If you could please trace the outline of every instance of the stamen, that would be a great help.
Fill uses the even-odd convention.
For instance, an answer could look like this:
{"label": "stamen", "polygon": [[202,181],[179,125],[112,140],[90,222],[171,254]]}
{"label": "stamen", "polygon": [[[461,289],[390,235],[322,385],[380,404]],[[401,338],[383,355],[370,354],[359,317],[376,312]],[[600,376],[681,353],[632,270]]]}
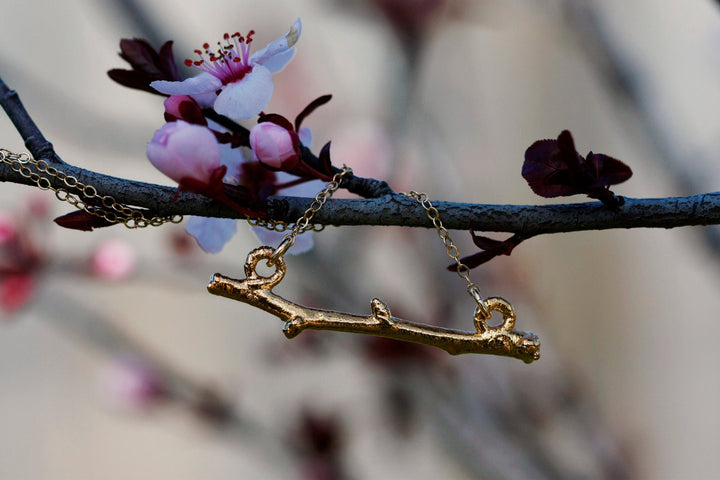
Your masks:
{"label": "stamen", "polygon": [[250,47],[254,33],[252,29],[245,38],[238,31],[231,35],[227,32],[223,34],[223,41],[218,41],[216,51],[210,51],[210,46],[207,42],[202,45],[203,51],[198,49],[194,51],[201,59],[193,61],[189,59],[184,60],[187,66],[194,66],[214,76],[219,79],[225,84],[241,79],[252,69],[249,67]]}

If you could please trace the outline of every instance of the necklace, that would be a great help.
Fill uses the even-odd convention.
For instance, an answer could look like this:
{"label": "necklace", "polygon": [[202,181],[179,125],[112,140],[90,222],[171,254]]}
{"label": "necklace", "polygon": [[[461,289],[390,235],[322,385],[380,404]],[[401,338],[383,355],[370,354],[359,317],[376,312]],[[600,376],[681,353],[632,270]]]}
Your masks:
{"label": "necklace", "polygon": [[[277,248],[265,246],[254,249],[248,254],[244,267],[246,278],[241,280],[230,278],[218,273],[213,276],[207,287],[210,293],[246,303],[272,314],[284,321],[283,333],[289,338],[293,338],[306,329],[339,331],[380,336],[438,347],[454,355],[465,353],[491,354],[517,358],[529,363],[539,358],[540,339],[534,334],[515,330],[516,315],[511,303],[499,297],[483,298],[477,285],[471,281],[469,268],[461,262],[459,252],[441,221],[438,210],[434,207],[426,194],[413,191],[401,194],[417,201],[424,208],[446,249],[447,255],[456,262],[456,273],[468,283],[467,291],[476,303],[473,319],[475,331],[464,331],[408,321],[392,316],[389,306],[377,297],[370,301],[371,314],[363,316],[322,309],[305,307],[275,294],[272,290],[285,276],[287,269],[284,256],[298,235],[315,228],[310,222],[326,201],[340,186],[343,178],[353,171],[345,165],[316,197],[304,214],[294,223]],[[275,270],[269,277],[258,274],[257,266],[262,261]],[[488,322],[494,310],[503,316],[503,322],[496,326],[489,326]]]}
{"label": "necklace", "polygon": [[[352,170],[346,165],[316,196],[310,206],[292,226],[277,248],[263,246],[249,252],[244,268],[246,279],[236,280],[216,273],[206,288],[211,293],[247,303],[278,317],[285,322],[283,330],[287,338],[293,338],[306,329],[339,331],[380,336],[438,347],[454,355],[465,353],[492,354],[517,358],[529,363],[539,358],[540,339],[534,334],[515,330],[516,315],[511,303],[499,297],[483,298],[477,285],[471,281],[469,268],[461,262],[459,252],[441,221],[439,213],[426,194],[413,191],[401,194],[418,202],[425,210],[445,248],[447,255],[456,262],[456,273],[467,282],[467,292],[473,299],[476,305],[473,315],[475,331],[464,331],[408,321],[392,316],[389,306],[377,297],[371,300],[371,314],[364,316],[302,306],[273,293],[272,289],[284,278],[287,269],[284,256],[298,235],[310,230],[320,231],[322,227],[311,223],[312,219]],[[0,148],[0,161],[42,189],[53,191],[58,199],[112,223],[122,223],[129,228],[140,228],[181,222],[182,216],[169,217],[147,216],[145,211],[132,208],[117,201],[111,196],[99,194],[94,186],[88,185],[50,165],[45,160],[36,160],[27,154],[16,154]],[[288,231],[288,226],[281,222],[248,219],[253,224],[280,231]],[[255,268],[261,260],[276,271],[267,277],[260,275]],[[503,322],[496,326],[487,324],[494,310],[503,316]]]}

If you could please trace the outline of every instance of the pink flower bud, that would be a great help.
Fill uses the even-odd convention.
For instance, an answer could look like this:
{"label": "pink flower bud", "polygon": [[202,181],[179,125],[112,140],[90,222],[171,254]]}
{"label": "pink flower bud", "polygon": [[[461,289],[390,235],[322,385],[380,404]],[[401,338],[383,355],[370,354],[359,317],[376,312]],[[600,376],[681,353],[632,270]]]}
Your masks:
{"label": "pink flower bud", "polygon": [[213,172],[221,165],[219,145],[214,135],[208,128],[179,120],[164,125],[161,129],[157,130],[147,146],[146,153],[151,163],[160,171],[178,183],[183,179],[190,179],[209,184]]}
{"label": "pink flower bud", "polygon": [[293,137],[289,131],[283,127],[270,122],[264,122],[258,124],[251,130],[249,138],[251,147],[260,162],[272,168],[281,169],[284,162],[290,159],[297,157],[298,153],[295,149],[295,145]]}

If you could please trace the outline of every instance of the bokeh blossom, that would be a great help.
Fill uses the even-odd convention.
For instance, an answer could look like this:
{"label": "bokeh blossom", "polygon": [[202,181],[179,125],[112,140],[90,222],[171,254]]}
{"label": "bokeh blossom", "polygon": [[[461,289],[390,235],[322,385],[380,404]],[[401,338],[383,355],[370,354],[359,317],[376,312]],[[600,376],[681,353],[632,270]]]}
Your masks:
{"label": "bokeh blossom", "polygon": [[218,48],[214,53],[206,42],[201,50],[196,50],[199,60],[186,59],[186,65],[195,67],[204,72],[196,76],[180,81],[159,80],[152,82],[151,86],[161,93],[172,95],[190,95],[203,106],[213,106],[216,112],[231,118],[248,119],[258,115],[268,104],[273,92],[273,84],[272,75],[284,68],[294,54],[294,47],[301,33],[301,22],[299,18],[286,34],[275,40],[259,51],[250,56],[250,48],[255,31],[251,30],[245,37],[239,33],[224,35],[225,44],[218,43]]}
{"label": "bokeh blossom", "polygon": [[132,356],[122,356],[115,359],[104,368],[100,380],[101,395],[107,400],[108,404],[125,411],[139,411],[155,405],[160,401],[166,399],[167,391],[159,374],[146,362]]}
{"label": "bokeh blossom", "polygon": [[23,212],[15,215],[0,211],[0,316],[11,315],[27,305],[34,297],[36,290],[38,273],[46,263],[45,253],[41,247],[41,242],[35,227],[45,221],[46,209],[42,208],[34,208],[34,203],[40,205],[31,199]]}
{"label": "bokeh blossom", "polygon": [[92,269],[93,273],[99,277],[106,280],[115,281],[128,278],[134,271],[137,263],[136,253],[133,249],[127,242],[117,239],[112,239],[103,242],[96,248],[91,257]]}

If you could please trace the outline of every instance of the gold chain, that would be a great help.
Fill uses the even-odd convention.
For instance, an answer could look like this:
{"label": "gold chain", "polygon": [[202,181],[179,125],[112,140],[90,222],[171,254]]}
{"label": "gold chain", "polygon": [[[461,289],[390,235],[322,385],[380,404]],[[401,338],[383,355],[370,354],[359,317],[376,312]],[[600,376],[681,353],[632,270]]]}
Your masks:
{"label": "gold chain", "polygon": [[479,287],[470,280],[470,269],[460,261],[460,255],[458,249],[452,240],[448,231],[441,222],[438,210],[433,206],[426,193],[411,191],[408,193],[400,192],[401,195],[414,199],[425,209],[428,218],[436,229],[439,237],[443,243],[447,254],[456,264],[456,272],[458,276],[465,280],[468,285],[467,290],[468,294],[474,299],[477,305],[477,312],[485,319],[489,319],[491,315],[480,293]]}
{"label": "gold chain", "polygon": [[[283,256],[294,243],[297,236],[307,231],[322,231],[326,225],[316,225],[310,223],[315,214],[320,210],[327,200],[339,187],[344,176],[352,172],[352,169],[345,164],[342,170],[334,175],[331,180],[322,191],[317,194],[311,204],[305,211],[301,217],[294,223],[279,245],[274,252],[267,264],[271,266],[276,259]],[[264,226],[277,231],[282,231],[287,230],[287,224],[282,230],[278,230],[276,226],[279,222],[255,221],[254,225]],[[273,225],[272,229],[266,225]]]}
{"label": "gold chain", "polygon": [[[84,184],[75,177],[67,174],[51,166],[44,160],[36,160],[26,153],[16,154],[0,147],[0,163],[4,163],[17,173],[33,182],[40,189],[53,191],[59,200],[64,201],[81,210],[104,219],[111,223],[122,223],[128,228],[144,228],[150,226],[159,226],[168,222],[179,223],[184,218],[180,215],[147,218],[142,211],[124,205],[108,195],[100,195],[94,186]],[[65,186],[58,188],[53,187],[50,178],[58,178]],[[89,204],[88,200],[96,200],[98,205]],[[35,171],[29,167],[34,166]]]}

